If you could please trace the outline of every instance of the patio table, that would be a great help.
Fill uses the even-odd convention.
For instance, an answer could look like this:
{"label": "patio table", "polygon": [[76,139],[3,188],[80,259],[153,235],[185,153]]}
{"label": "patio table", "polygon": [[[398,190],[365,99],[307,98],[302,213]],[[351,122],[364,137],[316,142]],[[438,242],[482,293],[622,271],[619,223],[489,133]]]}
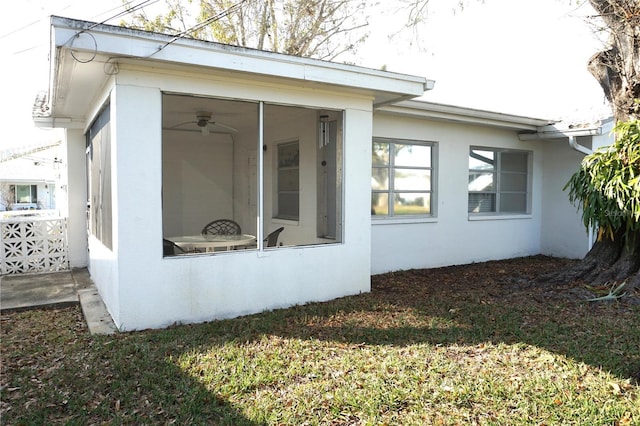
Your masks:
{"label": "patio table", "polygon": [[208,252],[223,247],[229,250],[235,247],[240,246],[247,245],[255,242],[255,236],[247,234],[221,235],[210,234],[208,235],[195,235],[183,236],[167,237],[167,239],[173,242],[185,251],[190,251],[196,249],[204,249]]}

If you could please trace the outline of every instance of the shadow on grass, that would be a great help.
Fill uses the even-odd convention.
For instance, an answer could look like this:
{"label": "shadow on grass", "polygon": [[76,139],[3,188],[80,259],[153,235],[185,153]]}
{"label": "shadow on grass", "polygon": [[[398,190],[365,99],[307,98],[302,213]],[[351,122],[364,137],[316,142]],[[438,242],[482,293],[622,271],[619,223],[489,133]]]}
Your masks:
{"label": "shadow on grass", "polygon": [[194,376],[185,373],[179,364],[179,356],[199,345],[189,345],[190,337],[177,329],[99,336],[88,336],[79,307],[75,306],[52,310],[34,310],[2,314],[2,359],[0,424],[48,425],[53,424],[178,424],[255,425],[264,424],[251,421],[229,402],[229,397],[210,390]]}
{"label": "shadow on grass", "polygon": [[[123,424],[194,424],[251,425],[287,423],[278,417],[278,410],[263,406],[250,413],[256,392],[272,392],[277,399],[277,387],[287,380],[277,375],[291,373],[294,381],[306,380],[304,374],[289,370],[287,357],[295,355],[295,343],[290,343],[286,353],[279,345],[285,339],[365,346],[404,346],[422,344],[438,346],[477,345],[489,342],[533,345],[610,372],[620,377],[637,379],[640,368],[640,307],[621,304],[590,304],[571,297],[570,288],[549,288],[533,283],[535,276],[563,265],[560,259],[536,258],[427,270],[415,270],[375,276],[372,280],[372,292],[324,303],[316,303],[229,320],[157,330],[119,334],[112,336],[88,336],[77,308],[61,309],[56,317],[46,312],[28,312],[12,315],[9,322],[3,314],[2,333],[2,424],[87,424],[100,423]],[[273,369],[259,372],[249,362],[257,359]],[[324,345],[309,345],[313,351],[321,351]]]}
{"label": "shadow on grass", "polygon": [[449,345],[475,345],[484,343],[527,344],[551,351],[640,383],[640,306],[623,302],[592,303],[585,300],[574,284],[552,287],[534,282],[534,278],[546,272],[567,266],[566,260],[537,256],[529,258],[426,270],[414,270],[373,276],[371,293],[324,303],[311,304],[237,320],[246,323],[259,322],[253,326],[237,327],[238,323],[218,323],[221,328],[230,326],[252,331],[258,335],[235,336],[246,339],[256,338],[261,334],[271,334],[289,338],[326,340],[352,344],[405,346],[414,344]]}

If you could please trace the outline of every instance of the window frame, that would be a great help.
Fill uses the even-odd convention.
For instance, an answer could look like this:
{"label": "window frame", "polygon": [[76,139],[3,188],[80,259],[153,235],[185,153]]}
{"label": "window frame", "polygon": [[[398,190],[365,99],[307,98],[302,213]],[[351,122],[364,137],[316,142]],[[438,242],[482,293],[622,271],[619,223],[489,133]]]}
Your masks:
{"label": "window frame", "polygon": [[[467,212],[470,217],[507,216],[526,216],[531,215],[533,151],[520,149],[489,147],[483,146],[470,146],[467,157],[470,161],[472,151],[485,151],[494,153],[494,167],[492,171],[488,171],[481,169],[472,169],[468,164],[468,178],[473,173],[492,173],[493,177],[493,190],[471,190],[467,186]],[[473,194],[490,194],[494,195],[494,209],[490,211],[470,211],[470,196]],[[502,157],[504,153],[518,154],[522,154],[526,155],[526,171],[503,170],[504,167]],[[525,196],[525,209],[521,211],[504,210],[502,206],[502,197],[509,194],[517,194]],[[517,175],[525,177],[525,191],[503,189],[504,175]]]}
{"label": "window frame", "polygon": [[[373,183],[371,189],[372,199],[374,194],[388,194],[387,199],[387,208],[388,212],[385,214],[374,214],[373,204],[371,207],[371,217],[375,220],[400,221],[404,220],[427,219],[433,219],[437,217],[436,212],[437,201],[436,199],[437,177],[437,142],[433,141],[385,137],[374,137],[372,141],[372,150],[375,143],[385,143],[389,144],[389,160],[387,165],[374,164],[372,155],[371,167],[372,177],[374,169],[386,169],[389,182],[387,189],[373,189]],[[405,193],[429,193],[429,213],[417,214],[396,214],[394,210],[394,205],[395,195]],[[412,145],[430,148],[430,165],[426,166],[413,166],[401,165],[397,166],[395,163],[396,145]],[[430,188],[422,190],[408,190],[396,189],[395,181],[396,175],[398,170],[425,170],[430,172]]]}

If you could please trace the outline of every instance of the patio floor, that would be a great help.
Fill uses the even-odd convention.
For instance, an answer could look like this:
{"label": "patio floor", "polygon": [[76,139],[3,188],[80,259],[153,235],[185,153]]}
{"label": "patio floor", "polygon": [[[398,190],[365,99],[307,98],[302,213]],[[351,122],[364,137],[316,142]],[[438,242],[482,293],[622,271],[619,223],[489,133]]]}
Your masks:
{"label": "patio floor", "polygon": [[53,308],[80,303],[89,331],[93,334],[112,334],[117,330],[95,286],[91,280],[87,269],[81,268],[67,271],[39,274],[5,275],[0,277],[0,311],[42,308]]}

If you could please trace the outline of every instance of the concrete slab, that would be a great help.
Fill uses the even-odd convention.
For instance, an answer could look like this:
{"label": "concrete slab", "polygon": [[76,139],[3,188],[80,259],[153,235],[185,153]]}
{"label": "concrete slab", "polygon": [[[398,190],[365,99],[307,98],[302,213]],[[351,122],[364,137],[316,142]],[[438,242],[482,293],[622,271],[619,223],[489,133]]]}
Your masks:
{"label": "concrete slab", "polygon": [[0,311],[44,307],[54,307],[63,305],[80,304],[90,334],[110,334],[115,333],[117,329],[86,269],[82,268],[68,271],[42,274],[31,274],[0,276]]}
{"label": "concrete slab", "polygon": [[78,303],[78,298],[75,287],[75,282],[70,271],[42,274],[30,274],[6,276],[0,276],[0,310],[19,309],[37,306],[68,304]]}

